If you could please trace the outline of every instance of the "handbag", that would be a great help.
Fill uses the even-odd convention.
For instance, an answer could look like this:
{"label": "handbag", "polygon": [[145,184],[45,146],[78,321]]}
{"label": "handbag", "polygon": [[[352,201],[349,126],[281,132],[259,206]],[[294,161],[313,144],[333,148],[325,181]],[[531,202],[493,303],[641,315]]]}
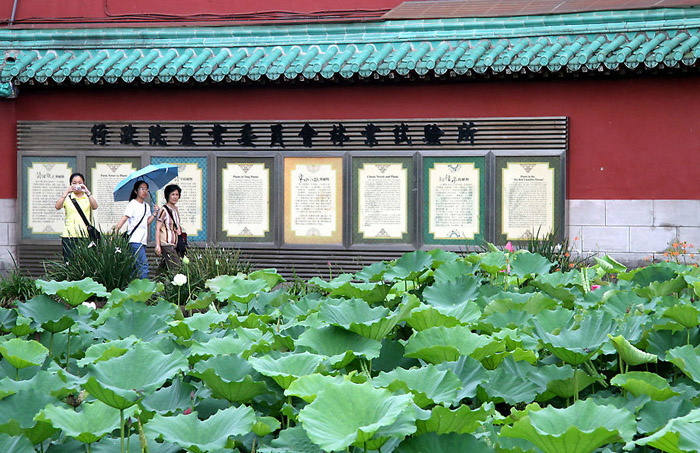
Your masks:
{"label": "handbag", "polygon": [[100,231],[96,229],[93,225],[91,225],[81,208],[77,201],[74,197],[70,197],[70,198],[74,205],[78,213],[86,225],[88,236],[91,241],[96,243],[101,239],[101,235]]}
{"label": "handbag", "polygon": [[[178,236],[176,247],[175,247],[177,252],[180,257],[183,257],[185,254],[188,246],[187,233],[181,232]],[[177,230],[178,228],[173,215],[170,209],[166,205],[162,206],[165,208],[170,216],[173,223],[174,229]]]}

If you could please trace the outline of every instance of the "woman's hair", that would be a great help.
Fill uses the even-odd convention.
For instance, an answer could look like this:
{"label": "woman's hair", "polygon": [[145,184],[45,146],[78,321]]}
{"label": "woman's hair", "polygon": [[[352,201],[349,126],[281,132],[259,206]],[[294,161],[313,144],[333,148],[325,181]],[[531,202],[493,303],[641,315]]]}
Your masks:
{"label": "woman's hair", "polygon": [[169,196],[172,192],[177,191],[179,196],[181,196],[181,187],[175,184],[170,184],[165,187],[164,192],[165,198],[167,203]]}
{"label": "woman's hair", "polygon": [[71,184],[73,180],[76,176],[79,176],[83,181],[84,184],[85,182],[85,178],[82,173],[76,172],[72,174],[71,174],[69,178],[69,184]]}
{"label": "woman's hair", "polygon": [[132,190],[129,197],[129,201],[130,201],[137,198],[137,193],[140,185],[145,183],[146,187],[148,187],[148,183],[142,180],[139,180],[135,182]]}

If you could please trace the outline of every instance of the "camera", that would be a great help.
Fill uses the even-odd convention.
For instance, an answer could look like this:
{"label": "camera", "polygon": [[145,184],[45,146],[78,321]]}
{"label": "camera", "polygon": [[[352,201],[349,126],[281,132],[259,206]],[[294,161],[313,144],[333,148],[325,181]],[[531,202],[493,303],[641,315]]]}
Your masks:
{"label": "camera", "polygon": [[78,184],[74,184],[76,185],[73,185],[72,189],[75,191],[83,191],[82,186],[83,185]]}

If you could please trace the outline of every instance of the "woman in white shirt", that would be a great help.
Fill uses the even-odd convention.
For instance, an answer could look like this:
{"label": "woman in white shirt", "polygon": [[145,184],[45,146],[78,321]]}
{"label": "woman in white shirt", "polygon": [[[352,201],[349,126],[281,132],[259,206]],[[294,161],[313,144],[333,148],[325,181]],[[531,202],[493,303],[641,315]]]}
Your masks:
{"label": "woman in white shirt", "polygon": [[137,181],[134,185],[129,198],[129,202],[125,210],[124,215],[115,228],[118,232],[126,222],[129,236],[129,242],[132,252],[136,258],[137,270],[137,278],[147,279],[149,275],[149,267],[145,250],[147,242],[148,227],[155,219],[158,211],[158,207],[154,205],[155,214],[151,215],[151,209],[148,203],[145,202],[149,189],[148,184],[144,181]]}

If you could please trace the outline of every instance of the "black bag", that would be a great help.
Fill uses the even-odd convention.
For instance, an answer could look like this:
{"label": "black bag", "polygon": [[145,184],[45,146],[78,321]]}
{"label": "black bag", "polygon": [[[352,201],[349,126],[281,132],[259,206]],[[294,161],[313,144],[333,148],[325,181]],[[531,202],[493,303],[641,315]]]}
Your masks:
{"label": "black bag", "polygon": [[98,242],[101,238],[101,232],[91,225],[81,208],[77,201],[74,197],[70,197],[70,198],[74,205],[78,213],[86,225],[86,227],[89,239],[93,242]]}
{"label": "black bag", "polygon": [[[176,247],[175,247],[177,252],[180,257],[184,257],[188,246],[187,233],[181,232],[178,236]],[[173,223],[174,229],[177,230],[178,228],[171,211],[166,205],[162,206],[165,208],[170,216]]]}

